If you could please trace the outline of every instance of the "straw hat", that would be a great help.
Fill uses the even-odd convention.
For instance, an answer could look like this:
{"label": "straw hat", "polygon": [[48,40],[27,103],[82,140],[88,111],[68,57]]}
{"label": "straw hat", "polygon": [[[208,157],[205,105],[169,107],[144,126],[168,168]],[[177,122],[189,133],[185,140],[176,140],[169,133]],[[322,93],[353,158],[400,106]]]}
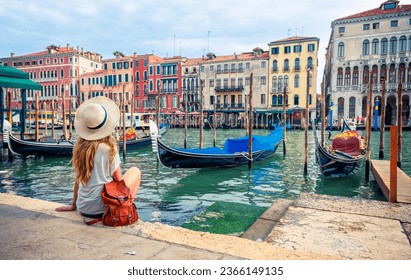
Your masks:
{"label": "straw hat", "polygon": [[80,137],[86,140],[96,140],[104,138],[111,134],[118,123],[119,122],[120,114],[119,110],[116,104],[111,99],[101,96],[90,99],[81,104],[77,110],[74,123],[75,129]]}

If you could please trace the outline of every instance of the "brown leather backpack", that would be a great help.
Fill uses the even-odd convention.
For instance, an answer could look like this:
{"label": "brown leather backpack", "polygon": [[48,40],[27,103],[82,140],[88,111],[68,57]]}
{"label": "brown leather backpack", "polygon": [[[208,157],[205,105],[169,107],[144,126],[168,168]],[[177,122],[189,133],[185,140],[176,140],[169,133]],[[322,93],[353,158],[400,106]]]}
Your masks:
{"label": "brown leather backpack", "polygon": [[121,226],[128,225],[132,224],[138,220],[138,215],[136,207],[131,196],[130,190],[125,184],[124,179],[120,181],[114,181],[105,184],[102,190],[101,195],[102,201],[105,206],[105,210],[102,219],[104,225],[111,226]]}
{"label": "brown leather backpack", "polygon": [[100,221],[102,221],[104,225],[109,226],[121,226],[130,225],[137,221],[139,217],[136,207],[131,196],[130,190],[125,184],[124,179],[120,181],[113,181],[109,183],[106,183],[102,189],[101,196],[102,201],[105,206],[105,209],[102,218],[95,219],[90,221],[85,221],[87,225],[91,225]]}

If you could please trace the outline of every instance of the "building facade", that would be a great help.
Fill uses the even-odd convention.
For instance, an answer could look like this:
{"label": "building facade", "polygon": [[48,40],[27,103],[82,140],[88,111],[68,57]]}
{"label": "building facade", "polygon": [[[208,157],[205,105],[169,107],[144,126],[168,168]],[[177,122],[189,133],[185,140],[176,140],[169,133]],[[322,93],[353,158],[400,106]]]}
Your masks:
{"label": "building facade", "polygon": [[[62,113],[63,94],[64,98],[65,108],[74,110],[80,105],[79,92],[79,76],[84,73],[93,72],[101,68],[102,62],[102,56],[96,53],[86,51],[78,47],[75,49],[68,44],[64,47],[52,45],[47,47],[45,51],[24,55],[16,56],[12,53],[10,57],[2,58],[3,65],[8,66],[15,67],[29,74],[30,79],[42,85],[42,91],[36,91],[28,90],[26,99],[28,112],[33,111],[36,106],[36,95],[37,93],[39,102],[38,108],[43,111],[52,111],[52,105],[61,119]],[[21,109],[22,98],[18,91],[13,92],[12,107],[17,109]]]}
{"label": "building facade", "polygon": [[[301,113],[305,110],[307,102],[307,93],[308,95],[308,103],[310,112],[314,112],[316,108],[318,55],[319,42],[319,38],[313,37],[291,37],[280,40],[274,41],[268,44],[270,54],[269,63],[270,67],[269,74],[269,106],[274,112],[281,113],[284,101],[284,90],[287,113],[292,113],[293,124],[301,124]],[[316,118],[313,114],[309,118]]]}
{"label": "building facade", "polygon": [[210,114],[215,111],[221,115],[219,118],[223,122],[231,126],[243,125],[245,118],[244,114],[249,106],[249,101],[251,78],[251,74],[253,74],[252,83],[252,104],[255,114],[255,123],[260,123],[263,119],[263,114],[267,113],[267,100],[268,86],[267,82],[268,70],[268,61],[269,59],[268,52],[256,47],[252,52],[222,56],[217,57],[210,52],[200,63],[200,75],[199,79],[204,81],[203,86],[204,110],[209,112]]}
{"label": "building facade", "polygon": [[335,20],[331,24],[332,30],[326,56],[326,65],[323,79],[325,83],[329,100],[329,106],[333,103],[333,115],[337,118],[363,119],[366,115],[366,97],[370,85],[372,86],[373,102],[373,107],[377,99],[381,100],[381,96],[384,84],[386,92],[386,110],[385,125],[396,124],[398,117],[398,90],[399,82],[402,81],[402,113],[403,125],[408,124],[410,117],[411,75],[411,5],[400,5],[399,1],[385,1],[379,7]]}

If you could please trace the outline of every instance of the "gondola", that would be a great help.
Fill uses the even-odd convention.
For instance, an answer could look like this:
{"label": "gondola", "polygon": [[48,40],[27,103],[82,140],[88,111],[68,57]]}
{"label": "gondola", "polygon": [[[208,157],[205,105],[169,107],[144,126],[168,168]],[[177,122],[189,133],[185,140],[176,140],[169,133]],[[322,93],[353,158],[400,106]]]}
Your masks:
{"label": "gondola", "polygon": [[326,177],[342,177],[352,175],[358,172],[365,162],[366,152],[364,144],[364,139],[358,134],[356,130],[352,130],[345,122],[340,133],[333,138],[330,146],[325,145],[323,146],[319,141],[317,135],[317,130],[313,129],[315,139],[316,151],[316,160],[320,168],[322,174]]}
{"label": "gondola", "polygon": [[12,154],[25,156],[32,155],[55,156],[71,156],[72,154],[73,147],[75,143],[74,141],[49,141],[41,142],[26,140],[22,140],[17,138],[11,133],[9,133],[8,142],[8,147]]}
{"label": "gondola", "polygon": [[[12,154],[16,155],[25,156],[33,155],[42,156],[71,156],[75,141],[63,141],[65,140],[58,141],[54,140],[42,142],[33,141],[27,140],[23,140],[16,138],[13,134],[9,133],[8,143],[8,147]],[[151,137],[147,135],[143,137],[138,139],[126,140],[126,150],[135,150],[141,148],[146,147],[151,145]],[[160,131],[161,135],[167,131],[167,127],[163,127]],[[118,142],[120,150],[124,149],[123,148],[123,141]]]}
{"label": "gondola", "polygon": [[[173,148],[168,146],[159,139],[157,139],[157,155],[161,163],[165,166],[171,168],[208,168],[233,167],[243,165],[249,163],[248,140],[248,136],[244,136],[244,137],[232,139],[226,139],[224,148],[212,147],[197,149],[193,149]],[[266,159],[274,154],[279,145],[283,140],[283,130],[280,125],[267,136],[252,135],[252,162],[258,162]]]}

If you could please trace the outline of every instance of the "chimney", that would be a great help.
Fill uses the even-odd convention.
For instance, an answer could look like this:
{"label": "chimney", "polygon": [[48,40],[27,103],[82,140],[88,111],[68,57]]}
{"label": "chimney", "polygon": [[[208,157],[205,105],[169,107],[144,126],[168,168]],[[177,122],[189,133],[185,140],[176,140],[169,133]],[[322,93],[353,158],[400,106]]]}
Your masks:
{"label": "chimney", "polygon": [[10,56],[13,57],[14,57],[15,53],[11,53]]}
{"label": "chimney", "polygon": [[136,57],[136,52],[135,53],[134,51],[133,56]]}
{"label": "chimney", "polygon": [[81,49],[81,54],[83,55],[84,54],[83,47]]}
{"label": "chimney", "polygon": [[66,48],[67,46],[67,52],[69,50],[70,44],[67,43]]}

